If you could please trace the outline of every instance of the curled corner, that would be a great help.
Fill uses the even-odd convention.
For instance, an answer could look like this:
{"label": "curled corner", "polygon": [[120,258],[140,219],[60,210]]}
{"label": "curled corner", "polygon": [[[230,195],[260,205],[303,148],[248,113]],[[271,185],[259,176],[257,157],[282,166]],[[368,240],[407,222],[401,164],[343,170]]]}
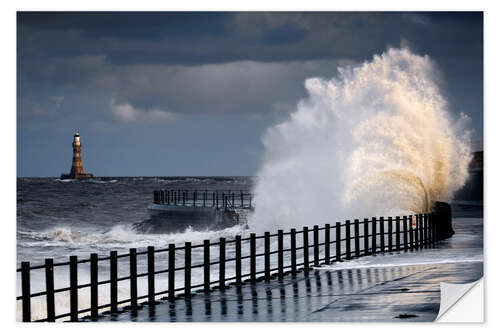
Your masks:
{"label": "curled corner", "polygon": [[[460,284],[456,284],[441,282],[440,285],[441,292],[440,309],[435,321],[440,322],[483,322],[483,280],[482,278],[471,283]],[[469,292],[473,289],[476,291],[472,297],[468,297]]]}

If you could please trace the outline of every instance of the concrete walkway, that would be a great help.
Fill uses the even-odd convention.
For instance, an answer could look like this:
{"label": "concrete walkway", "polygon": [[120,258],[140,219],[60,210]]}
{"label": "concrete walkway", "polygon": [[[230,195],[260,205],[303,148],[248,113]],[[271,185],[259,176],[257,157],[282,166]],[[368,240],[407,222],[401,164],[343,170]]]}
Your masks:
{"label": "concrete walkway", "polygon": [[483,276],[482,250],[483,246],[482,227],[482,218],[468,218],[454,219],[455,236],[431,248],[402,253],[394,253],[361,258],[347,262],[312,270],[307,273],[301,272],[294,277],[289,273],[281,280],[276,278],[267,282],[263,281],[254,284],[246,283],[239,287],[233,286],[223,291],[217,290],[208,294],[198,293],[189,301],[181,299],[171,303],[165,300],[153,307],[145,305],[135,313],[124,311],[117,314],[101,316],[97,321],[157,321],[192,322],[324,322],[347,321],[351,322],[370,321],[433,321],[439,312],[440,300],[440,282],[457,283],[474,282]]}

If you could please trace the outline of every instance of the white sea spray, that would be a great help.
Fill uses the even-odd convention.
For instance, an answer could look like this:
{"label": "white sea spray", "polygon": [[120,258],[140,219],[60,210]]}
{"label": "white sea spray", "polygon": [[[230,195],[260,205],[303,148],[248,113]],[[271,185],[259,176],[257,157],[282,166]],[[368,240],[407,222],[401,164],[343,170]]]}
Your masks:
{"label": "white sea spray", "polygon": [[265,152],[255,188],[255,212],[250,218],[250,227],[255,230],[270,230],[331,222],[346,218],[367,217],[383,214],[420,213],[429,211],[434,201],[449,201],[455,192],[463,186],[468,176],[468,165],[471,159],[470,134],[466,128],[468,117],[462,114],[460,119],[453,120],[446,101],[440,90],[440,75],[437,67],[429,57],[416,55],[406,48],[391,48],[358,66],[338,68],[338,77],[329,79],[311,78],[304,82],[309,97],[300,101],[287,120],[268,129],[263,138]]}

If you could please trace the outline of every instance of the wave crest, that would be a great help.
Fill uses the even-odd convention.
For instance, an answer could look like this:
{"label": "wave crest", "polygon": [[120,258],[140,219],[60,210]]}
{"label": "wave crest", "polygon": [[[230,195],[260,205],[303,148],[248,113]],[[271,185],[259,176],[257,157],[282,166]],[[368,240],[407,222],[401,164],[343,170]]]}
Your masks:
{"label": "wave crest", "polygon": [[446,100],[442,97],[438,84],[440,80],[437,67],[429,57],[416,55],[406,48],[398,49],[392,48],[362,65],[338,67],[339,77],[330,79],[315,78],[307,79],[305,84],[309,97],[300,101],[288,120],[268,129],[263,138],[265,153],[255,188],[255,213],[250,216],[250,224],[253,229],[266,229],[270,226],[293,226],[337,221],[341,219],[372,216],[389,212],[406,213],[420,213],[428,211],[435,201],[448,201],[464,184],[468,176],[468,165],[471,159],[470,132],[466,129],[467,117],[463,115],[457,121],[453,121]]}

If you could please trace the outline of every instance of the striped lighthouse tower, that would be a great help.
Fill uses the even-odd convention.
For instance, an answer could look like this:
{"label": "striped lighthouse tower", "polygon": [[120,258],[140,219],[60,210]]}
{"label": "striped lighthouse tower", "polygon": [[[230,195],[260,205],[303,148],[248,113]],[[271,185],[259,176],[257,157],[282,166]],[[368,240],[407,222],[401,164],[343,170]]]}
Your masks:
{"label": "striped lighthouse tower", "polygon": [[79,132],[75,133],[72,145],[73,149],[73,154],[72,165],[71,170],[69,174],[62,174],[60,179],[74,179],[91,178],[94,176],[91,174],[85,174],[83,170],[82,162],[81,157],[81,144]]}

